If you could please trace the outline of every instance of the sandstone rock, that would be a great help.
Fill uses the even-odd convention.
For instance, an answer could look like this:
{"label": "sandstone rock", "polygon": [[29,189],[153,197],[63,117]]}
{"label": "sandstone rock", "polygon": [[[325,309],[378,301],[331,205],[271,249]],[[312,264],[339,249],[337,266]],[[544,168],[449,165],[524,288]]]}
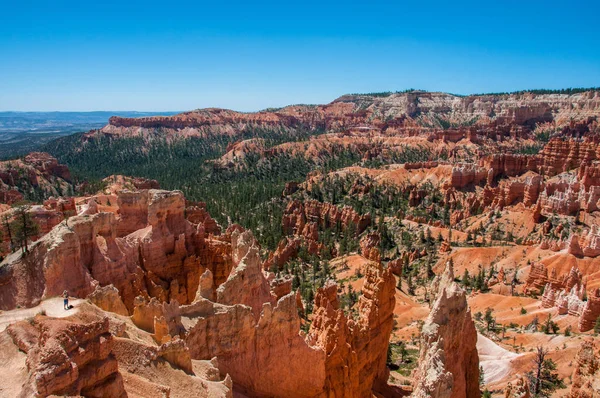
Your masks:
{"label": "sandstone rock", "polygon": [[307,223],[312,222],[325,227],[333,227],[339,222],[343,229],[349,228],[351,224],[354,227],[357,234],[361,234],[371,221],[369,215],[360,215],[348,206],[341,208],[329,203],[323,203],[311,200],[305,202],[295,201],[291,201],[285,209],[282,222],[284,232],[288,235],[300,235]]}
{"label": "sandstone rock", "polygon": [[547,175],[553,175],[589,164],[593,161],[597,159],[596,152],[597,143],[592,140],[585,140],[581,142],[576,140],[563,140],[559,138],[555,138],[550,140],[540,153],[542,160],[541,170]]}
{"label": "sandstone rock", "polygon": [[[148,302],[144,297],[140,296],[135,299],[133,314],[131,318],[135,325],[144,330],[151,333],[155,333],[155,319],[164,318],[168,327],[168,331],[171,336],[179,335],[183,330],[179,308],[179,304],[175,301],[169,303],[161,302],[154,297]],[[159,324],[163,322],[159,321]]]}
{"label": "sandstone rock", "polygon": [[315,307],[313,321],[307,338],[308,342],[325,350],[327,359],[325,364],[328,377],[325,390],[340,396],[367,396],[372,388],[377,389],[386,384],[388,374],[385,362],[389,336],[393,326],[393,316],[395,280],[389,269],[385,270],[379,264],[370,262],[365,271],[365,280],[358,305],[359,318],[356,322],[347,319],[339,308],[337,297],[337,285],[331,283],[320,289],[315,297]]}
{"label": "sandstone rock", "polygon": [[87,297],[93,304],[106,311],[113,312],[120,315],[128,316],[129,314],[127,309],[123,303],[119,294],[119,291],[112,284],[103,287],[97,286],[95,290]]}
{"label": "sandstone rock", "polygon": [[270,253],[269,258],[265,262],[263,266],[264,269],[270,270],[275,267],[279,269],[288,261],[293,257],[296,256],[299,250],[302,243],[302,239],[295,237],[285,237],[279,244],[275,251]]}
{"label": "sandstone rock", "polygon": [[461,164],[453,167],[452,172],[451,182],[451,186],[458,189],[466,187],[470,185],[478,185],[483,181],[487,181],[488,169],[481,168],[476,165],[472,164]]}
{"label": "sandstone rock", "polygon": [[201,202],[194,202],[186,201],[185,214],[186,219],[192,223],[198,225],[202,225],[206,234],[221,235],[221,228],[215,220],[209,214],[206,209],[206,204]]}
{"label": "sandstone rock", "polygon": [[529,381],[521,375],[518,375],[514,382],[514,386],[510,381],[508,384],[505,391],[505,398],[530,398],[531,396],[529,385]]}
{"label": "sandstone rock", "polygon": [[270,283],[270,288],[271,292],[275,295],[276,299],[277,300],[286,295],[292,292],[292,277],[288,275],[281,278],[277,278],[273,279]]}
{"label": "sandstone rock", "polygon": [[[240,388],[248,394],[258,394],[276,396],[328,396],[332,394],[339,396],[345,392],[351,396],[362,396],[387,380],[385,361],[389,336],[393,325],[394,289],[394,278],[389,270],[383,270],[379,264],[371,263],[365,270],[365,284],[357,308],[359,316],[356,321],[348,321],[341,311],[334,314],[328,309],[339,308],[336,285],[330,282],[316,297],[314,319],[306,341],[300,332],[300,321],[297,304],[300,297],[298,292],[282,296],[275,306],[263,293],[257,294],[264,297],[259,318],[255,316],[254,310],[260,300],[246,297],[242,294],[232,295],[230,281],[238,281],[231,285],[246,289],[241,283],[247,280],[250,286],[263,286],[251,280],[267,280],[263,273],[255,273],[241,279],[242,272],[249,272],[247,260],[255,255],[252,246],[222,289],[222,297],[227,296],[228,305],[212,303],[202,299],[188,306],[181,306],[181,316],[197,320],[185,336],[193,359],[218,357],[218,365],[222,373],[229,373]],[[323,325],[338,325],[338,321],[347,326],[347,333],[341,336]],[[233,303],[238,300],[247,303],[254,300],[256,304],[242,305]],[[347,348],[331,352],[334,346]],[[330,341],[338,338],[343,339],[336,342]],[[347,373],[344,368],[352,369]],[[351,353],[348,357],[343,352]]]}
{"label": "sandstone rock", "polygon": [[379,247],[381,238],[379,232],[372,232],[362,237],[359,243],[361,254],[365,258],[376,262],[380,262]]}
{"label": "sandstone rock", "polygon": [[176,339],[162,344],[158,349],[157,356],[162,358],[176,367],[181,369],[189,374],[193,373],[191,356],[188,348],[183,340],[176,338]]}
{"label": "sandstone rock", "polygon": [[580,317],[579,324],[579,331],[584,332],[590,330],[593,328],[596,321],[600,316],[600,288],[596,288],[588,297],[588,299],[583,306]]}
{"label": "sandstone rock", "polygon": [[[26,321],[11,325],[8,331],[17,345],[26,352],[31,383],[36,396],[43,397],[50,395],[80,395],[92,397],[110,396],[115,397],[127,397],[118,368],[117,361],[112,353],[113,339],[109,331],[109,323],[107,319],[84,323],[75,322],[66,320],[50,319],[41,316],[35,318],[32,324]],[[24,335],[29,335],[29,339],[25,341],[21,340]]]}
{"label": "sandstone rock", "polygon": [[217,302],[228,305],[241,304],[245,304],[252,308],[254,314],[257,319],[259,318],[264,304],[269,303],[275,306],[275,297],[271,295],[270,286],[263,274],[261,261],[257,245],[250,231],[247,231],[240,235],[240,242],[235,251],[243,252],[234,256],[234,263],[238,257],[242,257],[239,262],[232,272],[229,277],[217,290]]}
{"label": "sandstone rock", "polygon": [[291,293],[281,298],[274,307],[269,302],[263,306],[260,318],[256,320],[251,308],[244,305],[226,306],[205,301],[181,308],[184,315],[191,312],[203,315],[188,332],[185,339],[193,359],[201,359],[218,358],[218,365],[221,372],[230,374],[238,387],[247,394],[256,395],[314,397],[322,393],[325,378],[324,353],[318,349],[308,346],[299,332],[300,322],[297,311],[295,294]]}
{"label": "sandstone rock", "polygon": [[572,384],[569,398],[592,398],[600,396],[600,378],[598,377],[600,365],[600,353],[593,339],[590,338],[582,342],[575,361],[575,368],[572,375]]}
{"label": "sandstone rock", "polygon": [[213,277],[212,273],[209,269],[205,269],[207,270],[200,276],[200,279],[195,301],[200,297],[213,301],[215,301],[215,294]]}
{"label": "sandstone rock", "polygon": [[437,296],[431,312],[423,326],[421,338],[421,348],[418,366],[414,374],[414,397],[474,397],[479,396],[479,360],[476,347],[477,333],[467,304],[465,292],[452,280],[452,270],[447,266],[446,275],[439,286]]}
{"label": "sandstone rock", "polygon": [[579,237],[576,235],[572,235],[567,243],[567,251],[568,253],[580,258],[584,256],[583,250],[581,248],[579,244]]}

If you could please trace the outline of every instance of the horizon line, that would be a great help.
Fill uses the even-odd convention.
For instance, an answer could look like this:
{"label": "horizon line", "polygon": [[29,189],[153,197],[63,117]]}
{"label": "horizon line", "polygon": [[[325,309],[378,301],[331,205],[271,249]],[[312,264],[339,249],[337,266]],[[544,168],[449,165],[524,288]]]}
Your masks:
{"label": "horizon line", "polygon": [[529,89],[501,92],[489,92],[464,94],[441,91],[433,91],[413,88],[395,91],[366,92],[362,93],[348,93],[338,96],[328,103],[323,103],[319,104],[297,103],[289,104],[281,106],[273,106],[251,111],[240,111],[229,108],[212,106],[203,108],[196,108],[185,110],[179,110],[175,111],[171,110],[100,110],[102,109],[77,111],[67,110],[0,110],[0,113],[97,113],[104,112],[108,113],[115,112],[144,113],[167,113],[178,114],[186,112],[192,112],[197,110],[214,109],[230,110],[235,112],[244,113],[254,113],[268,111],[272,109],[281,109],[293,106],[316,106],[329,104],[343,97],[348,96],[387,97],[395,94],[416,93],[446,94],[457,97],[464,97],[494,95],[500,96],[505,95],[525,94],[529,93],[538,95],[551,94],[571,95],[585,92],[600,91],[600,86],[595,87],[571,87],[559,89]]}

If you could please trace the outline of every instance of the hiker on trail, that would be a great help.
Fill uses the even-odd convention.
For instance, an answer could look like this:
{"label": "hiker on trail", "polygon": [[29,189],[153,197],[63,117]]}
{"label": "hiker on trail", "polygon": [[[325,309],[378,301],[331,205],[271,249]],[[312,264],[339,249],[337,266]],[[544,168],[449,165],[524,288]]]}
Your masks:
{"label": "hiker on trail", "polygon": [[68,293],[66,289],[63,293],[64,303],[64,308],[65,310],[69,310],[69,305],[68,300],[69,302],[68,296],[69,298]]}

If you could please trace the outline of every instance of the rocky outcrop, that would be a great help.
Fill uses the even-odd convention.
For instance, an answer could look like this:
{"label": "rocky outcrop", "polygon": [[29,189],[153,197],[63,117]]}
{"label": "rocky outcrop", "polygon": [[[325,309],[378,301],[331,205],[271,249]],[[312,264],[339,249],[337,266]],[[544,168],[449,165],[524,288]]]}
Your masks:
{"label": "rocky outcrop", "polygon": [[370,262],[366,269],[365,280],[361,296],[357,305],[359,315],[356,321],[347,319],[340,307],[337,298],[337,285],[330,283],[318,291],[315,300],[314,318],[307,338],[308,342],[323,349],[327,357],[325,365],[327,376],[325,390],[336,396],[367,396],[373,387],[377,388],[386,384],[387,372],[385,364],[388,341],[393,325],[394,289],[394,278],[389,269],[385,270],[378,264]]}
{"label": "rocky outcrop", "polygon": [[286,237],[281,240],[276,249],[276,250],[270,253],[268,258],[264,264],[264,268],[272,271],[273,267],[280,270],[287,261],[296,256],[303,242],[302,238],[296,237]]}
{"label": "rocky outcrop", "polygon": [[596,153],[598,144],[597,139],[586,139],[582,141],[571,139],[564,140],[559,138],[556,138],[549,141],[540,153],[542,160],[540,167],[542,173],[551,176],[570,170],[579,168],[586,165],[589,165],[598,158]]}
{"label": "rocky outcrop", "polygon": [[108,319],[99,320],[86,323],[66,320],[54,319],[38,316],[32,322],[24,321],[10,326],[8,332],[17,346],[27,354],[27,362],[33,396],[44,397],[51,395],[79,395],[91,397],[127,397],[118,368],[118,364],[112,352],[113,344],[113,337],[109,331]]}
{"label": "rocky outcrop", "polygon": [[[313,200],[304,201],[292,200],[288,204],[282,217],[282,230],[287,236],[279,242],[277,249],[271,253],[262,266],[266,269],[280,269],[289,259],[294,257],[302,246],[306,247],[309,253],[317,255],[328,249],[319,240],[319,230],[338,228],[343,231],[352,231],[356,237],[365,230],[371,222],[370,215],[361,215],[348,206],[340,207],[328,203],[324,203]],[[329,254],[336,256],[335,248],[334,247]]]}
{"label": "rocky outcrop", "polygon": [[470,185],[477,185],[484,181],[487,181],[488,170],[480,167],[474,164],[460,164],[452,168],[451,182],[451,186],[455,188],[460,189],[466,187]]}
{"label": "rocky outcrop", "polygon": [[487,182],[490,186],[498,176],[511,177],[518,176],[528,171],[538,171],[538,160],[536,156],[508,154],[494,154],[480,159],[479,164],[480,168],[487,171]]}
{"label": "rocky outcrop", "polygon": [[[316,294],[313,322],[306,340],[300,330],[297,302],[298,296],[293,292],[283,295],[275,302],[272,295],[265,295],[266,274],[261,271],[250,234],[242,233],[237,239],[236,250],[245,253],[228,279],[219,289],[216,303],[200,298],[192,304],[181,307],[181,316],[194,323],[185,336],[192,358],[199,359],[217,357],[220,371],[230,374],[241,390],[251,395],[315,397],[326,396],[362,397],[387,380],[385,362],[389,337],[393,326],[394,290],[394,278],[390,271],[371,261],[365,271],[365,283],[357,307],[358,319],[348,319],[339,308],[337,285],[330,283]],[[255,292],[252,297],[243,292]]]}
{"label": "rocky outcrop", "polygon": [[120,191],[125,190],[135,191],[137,190],[160,189],[159,183],[155,180],[138,177],[132,177],[120,175],[112,175],[105,178],[101,181],[107,186],[103,191],[114,194]]}
{"label": "rocky outcrop", "polygon": [[[571,131],[589,132],[585,125],[590,119],[600,114],[598,93],[594,91],[570,95],[562,94],[537,94],[525,93],[458,97],[450,94],[435,92],[412,91],[407,93],[391,93],[385,96],[355,95],[345,95],[328,104],[315,106],[297,105],[251,113],[241,113],[228,110],[211,108],[182,113],[177,115],[134,118],[111,117],[108,125],[98,132],[94,131],[83,139],[88,139],[95,134],[114,136],[131,135],[148,135],[150,131],[160,128],[163,132],[175,136],[194,136],[227,135],[241,138],[239,133],[246,126],[253,128],[275,128],[292,133],[298,130],[349,130],[359,127],[394,132],[406,128],[414,128],[415,124],[445,127],[427,131],[431,139],[452,142],[467,139],[474,143],[479,136],[496,140],[524,137],[537,122],[553,122],[558,126],[568,128],[564,135],[573,135]],[[449,128],[450,124],[469,124],[469,127]],[[580,128],[573,123],[586,121]]]}
{"label": "rocky outcrop", "polygon": [[259,319],[256,319],[251,307],[239,304],[228,306],[201,300],[187,307],[182,307],[182,316],[188,316],[196,322],[188,331],[186,339],[192,358],[201,359],[217,357],[220,372],[229,374],[242,391],[254,395],[281,396],[299,396],[310,397],[317,396],[322,392],[325,376],[323,352],[306,344],[299,332],[301,322],[297,312],[295,294],[291,293],[278,300],[277,304],[265,303]]}
{"label": "rocky outcrop", "polygon": [[129,314],[119,294],[119,290],[112,285],[102,286],[104,287],[99,286],[87,297],[92,303],[105,311],[112,312],[121,315],[128,316]]}
{"label": "rocky outcrop", "polygon": [[138,296],[134,303],[135,307],[131,318],[134,324],[141,329],[154,334],[157,341],[163,341],[163,337],[167,335],[174,336],[182,334],[184,329],[181,323],[179,304],[175,301],[169,303],[161,302],[155,298],[148,301],[143,296]]}
{"label": "rocky outcrop", "polygon": [[47,153],[37,152],[32,152],[21,159],[4,161],[0,162],[0,203],[12,204],[17,202],[24,198],[24,193],[34,188],[43,194],[44,198],[52,196],[57,196],[65,194],[71,187],[71,176],[68,167],[58,163],[57,159]]}
{"label": "rocky outcrop", "polygon": [[600,352],[593,339],[590,338],[582,342],[575,361],[575,368],[572,375],[572,383],[569,398],[592,398],[600,396],[600,377],[598,377],[600,370]]}
{"label": "rocky outcrop", "polygon": [[114,285],[130,314],[134,308],[134,299],[139,296],[167,301],[175,300],[183,304],[191,303],[195,299],[201,275],[209,268],[215,289],[226,279],[231,269],[231,236],[214,237],[206,235],[202,224],[195,225],[184,218],[185,200],[179,191],[142,190],[138,191],[120,191],[117,195],[117,213],[101,211],[70,217],[68,224],[58,224],[47,234],[31,246],[29,254],[13,253],[6,258],[0,268],[0,284],[4,285],[0,293],[0,308],[9,309],[19,306],[33,306],[42,298],[60,295],[65,290],[75,297],[86,297],[100,286]]}
{"label": "rocky outcrop", "polygon": [[[588,294],[586,290],[586,281],[579,269],[575,267],[571,267],[570,273],[559,278],[556,277],[555,272],[552,273],[551,278],[547,278],[547,269],[539,266],[537,268],[544,269],[545,279],[548,281],[544,288],[544,293],[542,297],[542,306],[546,308],[557,308],[559,314],[563,315],[567,314],[579,318],[578,327],[580,332],[584,332],[592,329],[596,321],[600,316],[600,289],[597,288]],[[532,281],[528,278],[528,283]]]}
{"label": "rocky outcrop", "polygon": [[241,258],[237,265],[224,283],[220,285],[216,292],[217,296],[217,302],[228,305],[243,304],[252,308],[253,313],[257,319],[260,317],[263,306],[267,303],[276,305],[275,296],[271,294],[270,286],[262,270],[262,265],[257,245],[251,232],[247,231],[240,233],[236,230],[232,235],[234,262],[236,258]]}
{"label": "rocky outcrop", "polygon": [[341,208],[331,204],[311,200],[304,202],[294,200],[289,203],[284,212],[282,223],[284,232],[288,235],[299,235],[304,236],[310,239],[315,239],[312,225],[319,226],[326,228],[331,228],[339,223],[342,229],[354,228],[356,234],[362,233],[369,224],[371,220],[369,215],[360,215],[351,208],[347,206]]}
{"label": "rocky outcrop", "polygon": [[594,326],[597,320],[600,316],[600,288],[597,288],[588,295],[587,300],[583,306],[580,317],[579,322],[579,331],[583,332],[591,330]]}
{"label": "rocky outcrop", "polygon": [[522,376],[523,375],[518,375],[514,382],[509,382],[506,388],[504,395],[505,398],[531,398],[531,395],[529,387],[529,380]]}
{"label": "rocky outcrop", "polygon": [[221,228],[215,220],[209,214],[206,209],[206,204],[202,202],[194,202],[186,201],[185,216],[187,220],[196,225],[201,225],[204,230],[205,234],[220,235],[221,233]]}
{"label": "rocky outcrop", "polygon": [[367,234],[362,237],[359,243],[361,255],[367,259],[372,261],[379,262],[381,257],[380,254],[379,249],[381,238],[379,232],[372,232]]}
{"label": "rocky outcrop", "polygon": [[434,397],[479,397],[479,360],[476,347],[477,339],[477,334],[466,299],[466,294],[453,280],[453,270],[450,262],[444,273],[437,282],[437,286],[432,286],[431,292],[437,295],[431,311],[422,329],[421,338],[421,348],[417,368],[414,373],[414,389],[413,396],[417,398]]}

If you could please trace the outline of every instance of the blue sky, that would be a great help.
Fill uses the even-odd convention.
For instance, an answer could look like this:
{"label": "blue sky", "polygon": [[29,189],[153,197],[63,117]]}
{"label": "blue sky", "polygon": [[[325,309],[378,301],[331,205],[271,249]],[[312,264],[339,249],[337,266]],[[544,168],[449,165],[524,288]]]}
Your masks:
{"label": "blue sky", "polygon": [[595,1],[410,1],[329,2],[323,1],[265,2],[197,1],[193,2],[113,1],[91,2],[6,0],[0,3],[0,110],[138,110],[143,111],[184,110],[214,106],[249,111],[295,103],[326,103],[345,93],[397,90],[413,88],[466,94],[476,92],[507,91],[531,88],[552,88],[600,86],[600,32],[598,28],[599,2]]}

